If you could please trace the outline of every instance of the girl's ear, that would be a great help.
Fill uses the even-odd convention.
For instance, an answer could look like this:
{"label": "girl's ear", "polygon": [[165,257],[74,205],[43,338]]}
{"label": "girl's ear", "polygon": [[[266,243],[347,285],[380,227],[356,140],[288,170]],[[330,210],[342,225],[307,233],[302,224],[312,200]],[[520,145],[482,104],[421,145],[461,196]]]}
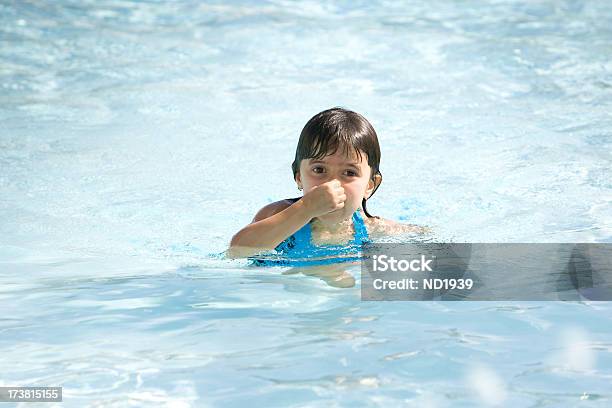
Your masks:
{"label": "girl's ear", "polygon": [[298,186],[298,190],[299,188],[300,190],[304,187],[302,185],[300,172],[299,171],[296,173],[295,180]]}
{"label": "girl's ear", "polygon": [[367,188],[365,194],[365,198],[366,200],[370,198],[370,197],[376,189],[381,183],[382,181],[382,177],[380,174],[376,174],[373,178],[369,180]]}

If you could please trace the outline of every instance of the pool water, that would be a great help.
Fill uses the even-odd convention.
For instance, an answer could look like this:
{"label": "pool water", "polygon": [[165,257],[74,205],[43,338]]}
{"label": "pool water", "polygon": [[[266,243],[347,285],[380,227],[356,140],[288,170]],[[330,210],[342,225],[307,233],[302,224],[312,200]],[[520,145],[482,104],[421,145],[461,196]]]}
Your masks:
{"label": "pool water", "polygon": [[287,268],[250,268],[244,260],[227,260],[222,255],[233,233],[249,222],[260,207],[278,199],[299,196],[290,169],[300,129],[313,114],[338,104],[366,115],[377,130],[381,145],[383,183],[367,206],[371,214],[431,227],[439,242],[612,242],[612,3],[590,1],[334,2],[296,1],[171,2],[102,1],[6,2],[0,5],[0,344],[0,386],[63,386],[64,403],[49,406],[361,406],[575,406],[606,407],[612,405],[612,306],[606,302],[361,302],[358,264],[335,270],[294,270]]}

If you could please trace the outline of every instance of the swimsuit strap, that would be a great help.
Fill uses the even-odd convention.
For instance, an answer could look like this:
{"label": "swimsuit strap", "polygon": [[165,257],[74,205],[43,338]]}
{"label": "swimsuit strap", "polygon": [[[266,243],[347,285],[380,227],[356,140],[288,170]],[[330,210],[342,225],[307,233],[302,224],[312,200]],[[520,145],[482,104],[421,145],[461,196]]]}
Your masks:
{"label": "swimsuit strap", "polygon": [[355,243],[360,244],[366,241],[369,241],[369,238],[366,226],[359,210],[357,210],[353,215],[352,220],[353,218],[353,223],[355,231],[354,240]]}

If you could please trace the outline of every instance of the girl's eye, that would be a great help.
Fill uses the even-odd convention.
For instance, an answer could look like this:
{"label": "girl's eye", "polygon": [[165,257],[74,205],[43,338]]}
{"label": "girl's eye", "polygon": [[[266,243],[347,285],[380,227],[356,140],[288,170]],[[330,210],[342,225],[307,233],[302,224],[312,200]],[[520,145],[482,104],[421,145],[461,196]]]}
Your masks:
{"label": "girl's eye", "polygon": [[346,176],[347,175],[351,177],[357,176],[357,173],[355,171],[351,170],[347,170],[346,172]]}
{"label": "girl's eye", "polygon": [[314,173],[322,173],[324,172],[324,168],[319,166],[318,167],[314,167],[313,170]]}

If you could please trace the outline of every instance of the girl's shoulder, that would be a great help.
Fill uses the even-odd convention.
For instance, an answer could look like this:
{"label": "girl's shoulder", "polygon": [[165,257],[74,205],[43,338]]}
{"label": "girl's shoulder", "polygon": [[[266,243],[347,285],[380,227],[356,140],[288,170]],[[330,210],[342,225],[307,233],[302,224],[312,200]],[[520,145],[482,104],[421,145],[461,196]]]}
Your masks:
{"label": "girl's shoulder", "polygon": [[266,205],[258,211],[252,221],[252,223],[265,219],[287,208],[300,199],[298,198],[291,198],[277,201]]}
{"label": "girl's shoulder", "polygon": [[371,218],[367,218],[365,221],[369,234],[375,237],[377,236],[396,235],[406,233],[412,233],[423,234],[431,232],[429,228],[412,224],[405,224],[397,222],[396,221],[379,217],[373,217]]}

